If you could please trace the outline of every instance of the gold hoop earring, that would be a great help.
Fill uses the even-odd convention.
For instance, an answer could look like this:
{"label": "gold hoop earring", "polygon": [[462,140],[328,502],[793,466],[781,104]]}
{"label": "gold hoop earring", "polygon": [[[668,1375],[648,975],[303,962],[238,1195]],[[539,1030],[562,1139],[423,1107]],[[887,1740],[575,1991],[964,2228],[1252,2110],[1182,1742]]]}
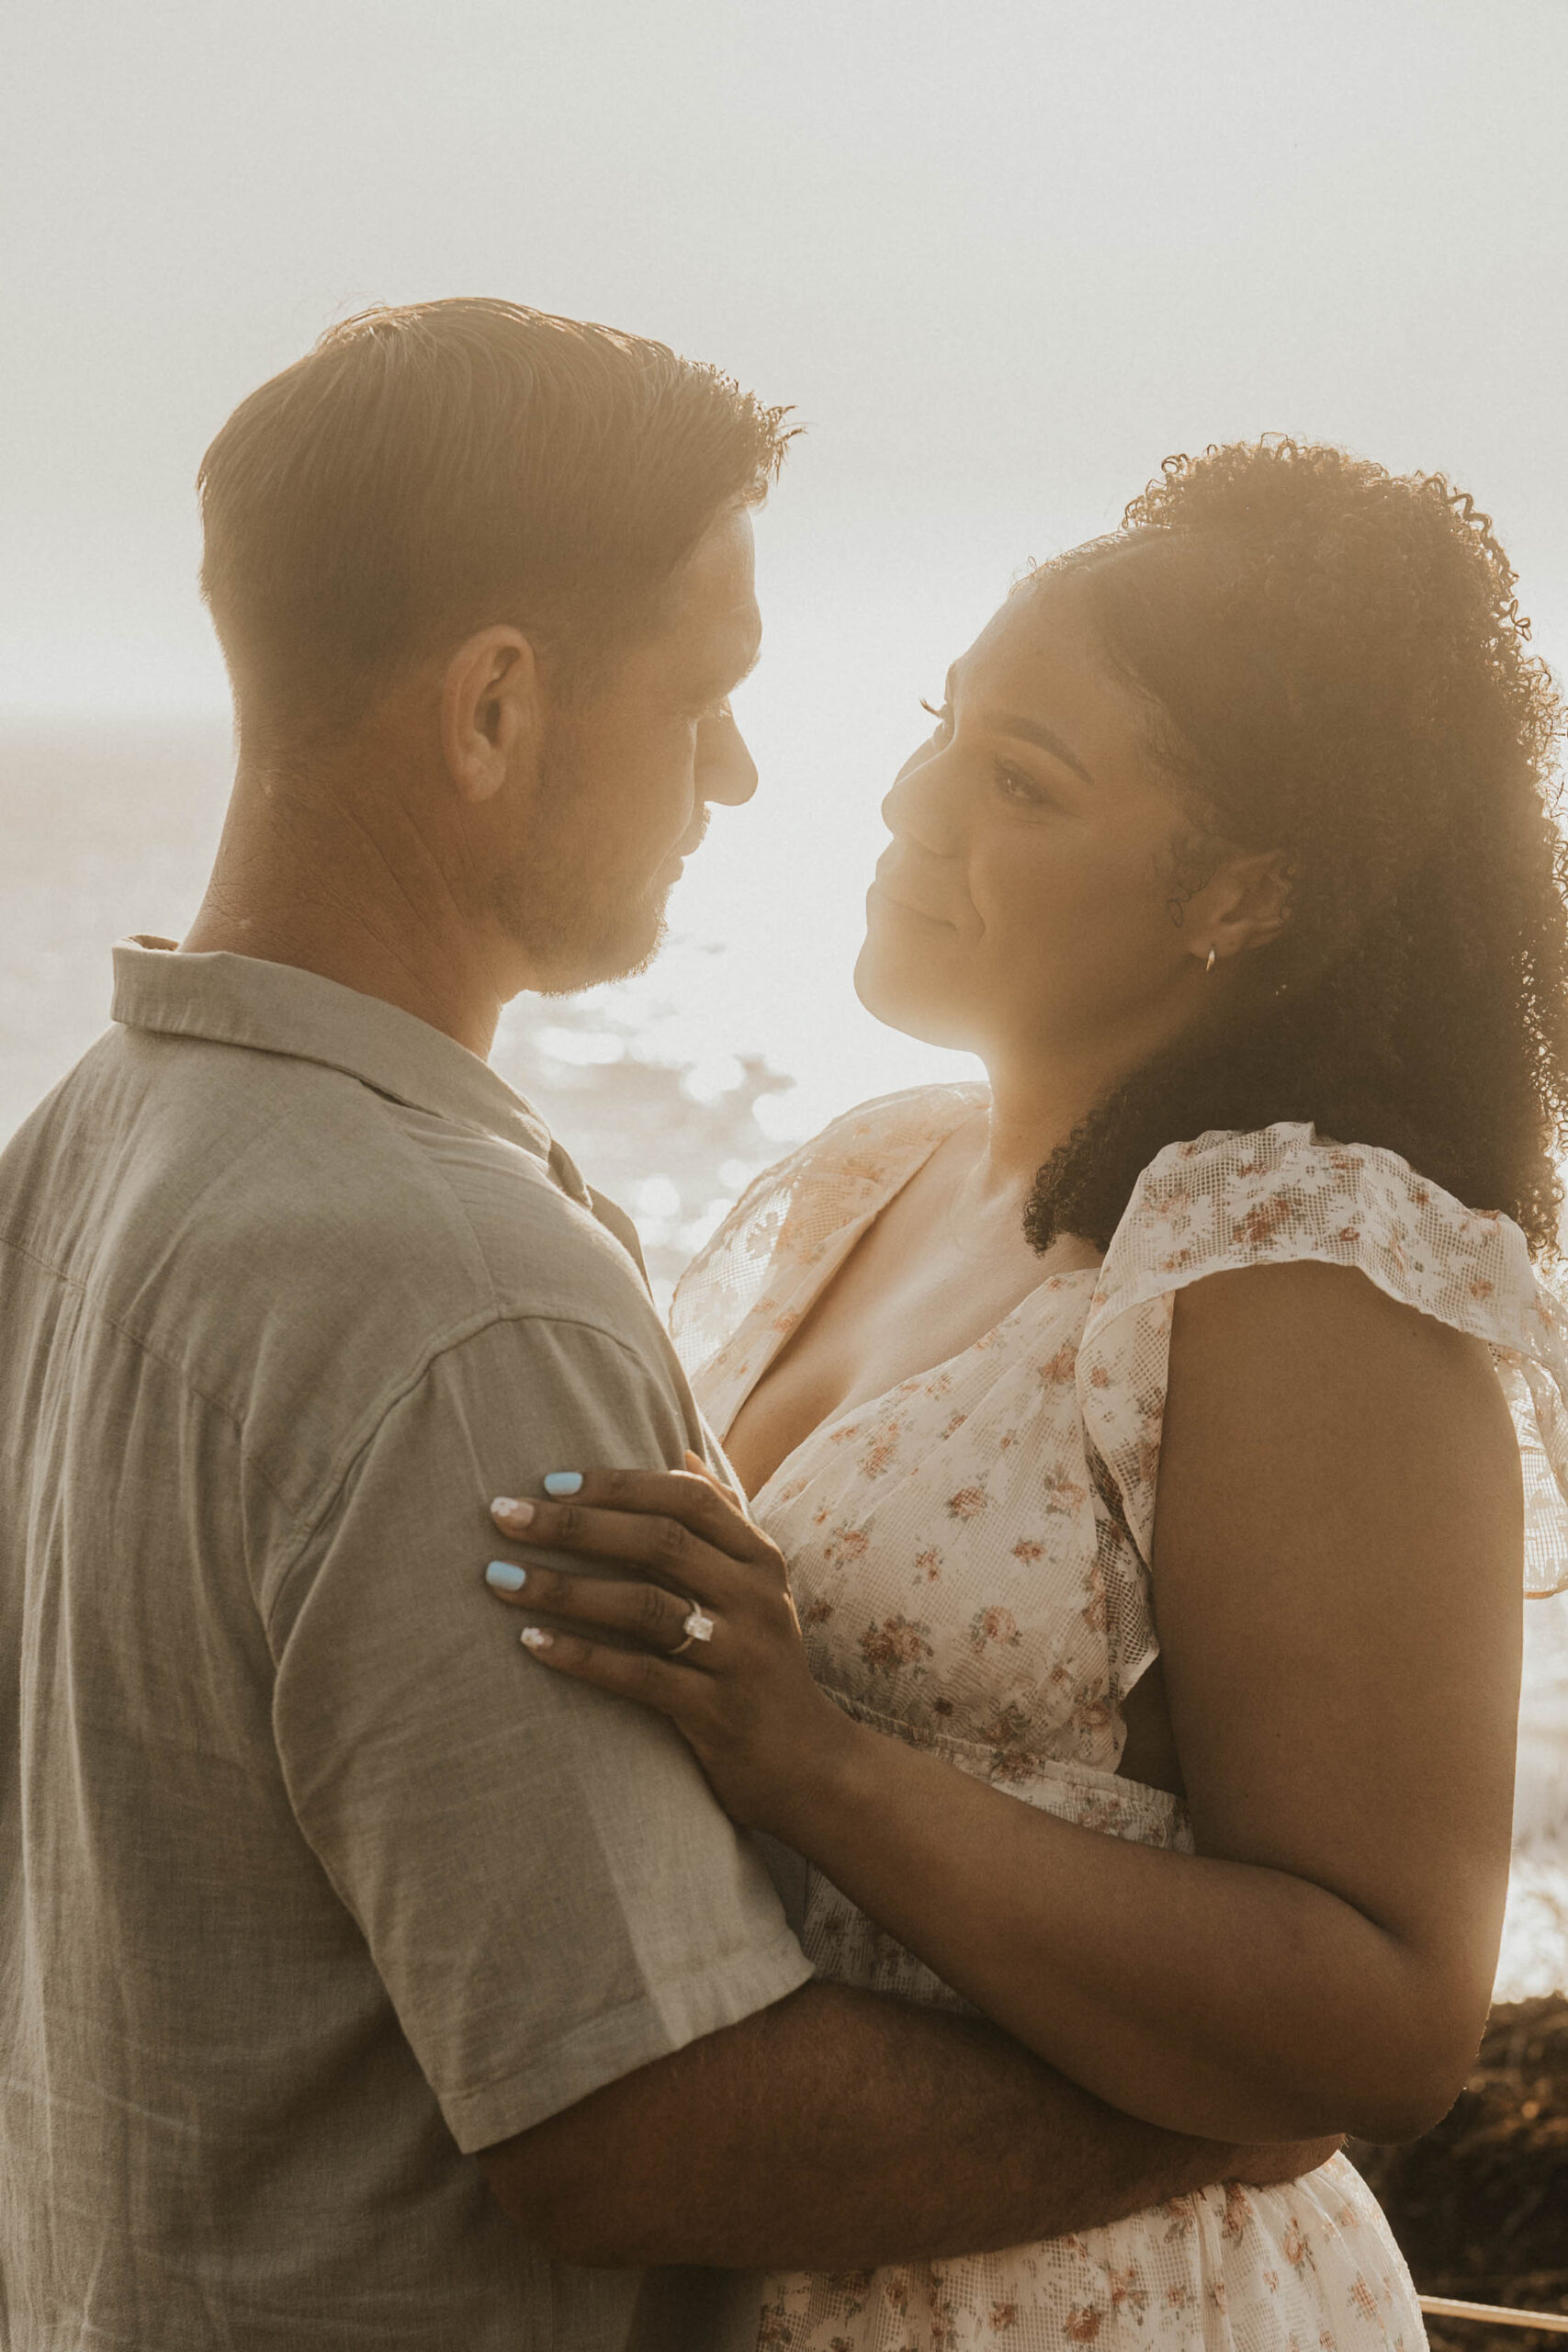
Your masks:
{"label": "gold hoop earring", "polygon": [[1211,944],[1204,967],[1205,974],[1212,974],[1217,959],[1217,951],[1214,945]]}

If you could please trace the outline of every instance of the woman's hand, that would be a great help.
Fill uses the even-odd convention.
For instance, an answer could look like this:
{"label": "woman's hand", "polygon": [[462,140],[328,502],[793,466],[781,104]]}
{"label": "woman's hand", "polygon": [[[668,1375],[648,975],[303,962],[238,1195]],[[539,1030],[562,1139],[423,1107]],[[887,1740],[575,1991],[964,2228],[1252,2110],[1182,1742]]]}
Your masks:
{"label": "woman's hand", "polygon": [[[495,1525],[510,1541],[636,1565],[647,1579],[608,1578],[496,1561],[485,1573],[492,1590],[509,1605],[583,1626],[581,1634],[527,1623],[519,1637],[541,1665],[666,1713],[691,1745],[726,1812],[742,1825],[789,1838],[789,1822],[809,1792],[817,1803],[854,1738],[855,1726],[816,1685],[809,1673],[782,1555],[690,1453],[685,1472],[597,1471],[551,1474],[558,1495],[533,1501],[502,1499],[491,1506]],[[610,1629],[630,1646],[594,1640],[597,1628]],[[569,1500],[558,1491],[578,1476]]]}

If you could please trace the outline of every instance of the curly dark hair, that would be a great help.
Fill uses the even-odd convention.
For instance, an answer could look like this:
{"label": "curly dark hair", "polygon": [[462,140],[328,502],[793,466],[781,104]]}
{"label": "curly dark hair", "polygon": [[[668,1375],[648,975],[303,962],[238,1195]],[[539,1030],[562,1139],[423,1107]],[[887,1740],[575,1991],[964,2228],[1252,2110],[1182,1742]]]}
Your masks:
{"label": "curly dark hair", "polygon": [[1213,1130],[1255,1130],[1276,1121],[1311,1122],[1325,1138],[1388,1148],[1468,1204],[1513,1216],[1537,1251],[1554,1253],[1562,1191],[1556,1166],[1568,1132],[1568,861],[1558,828],[1554,754],[1564,707],[1515,600],[1515,576],[1485,515],[1439,474],[1395,475],[1334,447],[1271,437],[1169,458],[1112,536],[1074,551],[1022,583],[1069,576],[1111,661],[1148,706],[1150,752],[1180,782],[1191,825],[1172,851],[1172,921],[1230,847],[1282,853],[1292,880],[1286,929],[1244,960],[1245,981],[1181,1043],[1132,1073],[1099,1103],[1038,1172],[1025,1227],[1036,1250],[1065,1231],[1106,1247],[1141,1171],[1164,1146]]}

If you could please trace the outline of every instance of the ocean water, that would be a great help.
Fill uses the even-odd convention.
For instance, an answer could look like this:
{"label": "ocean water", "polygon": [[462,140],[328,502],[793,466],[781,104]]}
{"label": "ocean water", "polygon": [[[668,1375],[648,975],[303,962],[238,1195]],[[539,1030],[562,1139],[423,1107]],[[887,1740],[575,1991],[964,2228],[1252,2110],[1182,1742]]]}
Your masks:
{"label": "ocean water", "polygon": [[[574,1000],[525,1001],[508,1010],[493,1057],[502,1074],[537,1103],[591,1176],[636,1216],[660,1293],[756,1171],[792,1142],[864,1096],[930,1078],[969,1074],[972,1064],[889,1037],[859,1011],[849,986],[862,891],[876,850],[874,787],[846,805],[840,777],[807,763],[759,860],[745,861],[739,834],[712,842],[672,905],[671,945],[650,974]],[[131,931],[180,935],[196,908],[221,821],[231,766],[227,724],[211,719],[0,727],[0,1140],[106,1026],[111,942]],[[1568,1987],[1568,1595],[1528,1605],[1514,1877],[1497,1988],[1500,1999]],[[892,742],[872,747],[876,762],[896,756]]]}

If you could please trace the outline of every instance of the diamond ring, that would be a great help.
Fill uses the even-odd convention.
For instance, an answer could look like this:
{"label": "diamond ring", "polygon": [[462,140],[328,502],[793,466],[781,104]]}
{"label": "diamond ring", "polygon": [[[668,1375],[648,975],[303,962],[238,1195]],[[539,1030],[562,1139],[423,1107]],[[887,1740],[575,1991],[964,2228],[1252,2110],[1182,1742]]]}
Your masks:
{"label": "diamond ring", "polygon": [[694,1642],[706,1643],[711,1641],[715,1629],[715,1622],[694,1600],[682,1623],[683,1639],[666,1654],[671,1657],[679,1656]]}

